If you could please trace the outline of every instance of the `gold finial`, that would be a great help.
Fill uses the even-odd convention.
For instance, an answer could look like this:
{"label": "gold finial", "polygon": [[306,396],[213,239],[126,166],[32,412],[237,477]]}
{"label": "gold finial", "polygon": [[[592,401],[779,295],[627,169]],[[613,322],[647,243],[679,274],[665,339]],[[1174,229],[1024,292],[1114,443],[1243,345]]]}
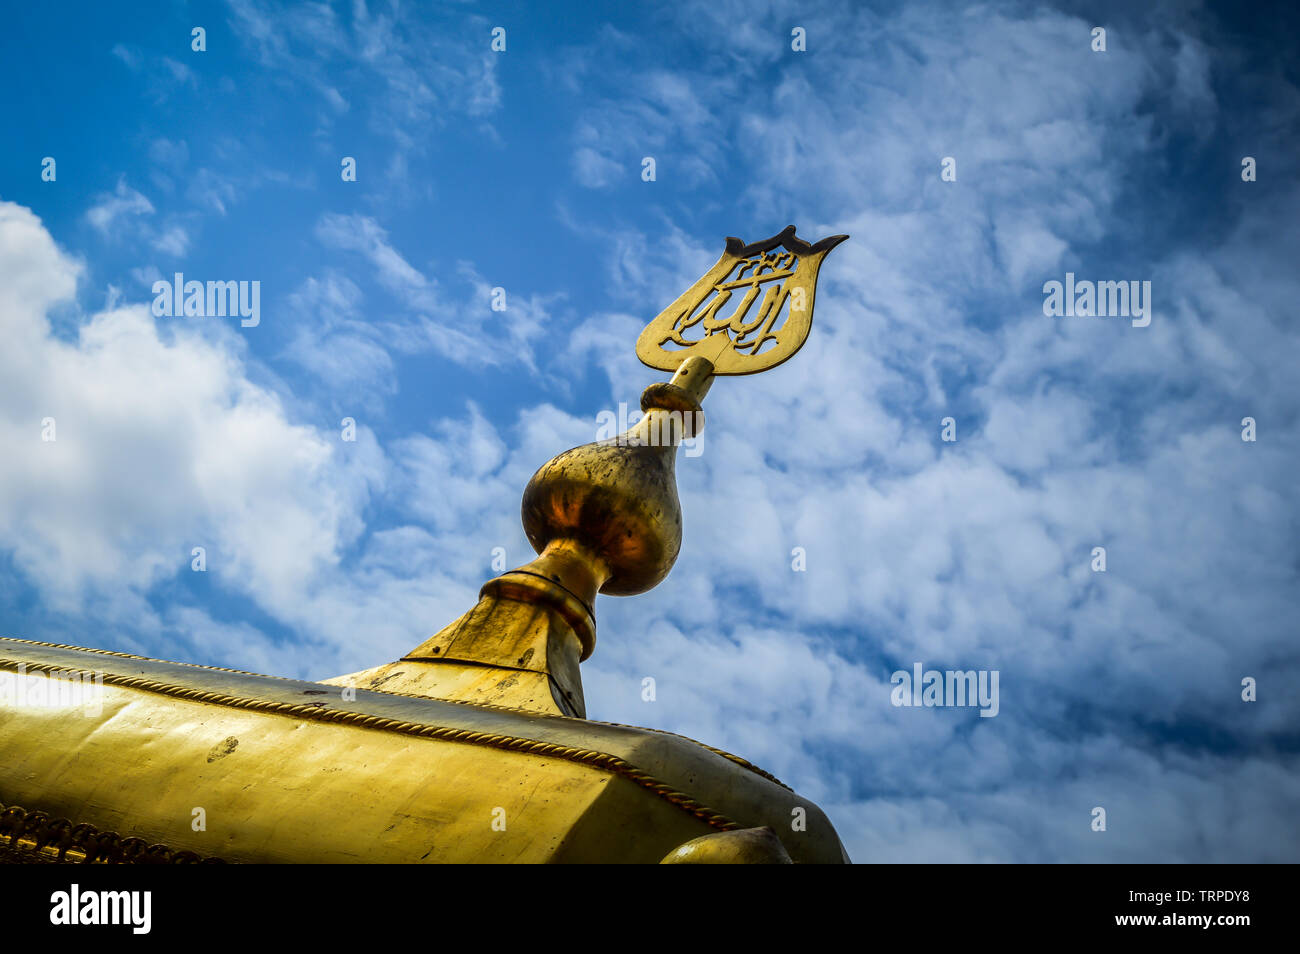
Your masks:
{"label": "gold finial", "polygon": [[[720,261],[641,332],[636,355],[649,367],[676,372],[670,382],[649,385],[640,398],[645,417],[623,434],[568,450],[547,462],[531,478],[522,497],[522,523],[538,558],[483,584],[478,605],[397,662],[327,682],[586,717],[578,665],[595,651],[595,595],[632,595],[653,588],[669,574],[681,545],[681,514],[675,480],[676,446],[704,428],[701,402],[716,375],[756,374],[786,361],[805,343],[811,325],[818,270],[827,252],[849,236],[830,236],[812,245],[799,239],[791,225],[774,237],[747,245],[730,237]],[[737,292],[742,297],[730,315],[721,314]],[[751,320],[750,313],[761,293],[762,300]]]}
{"label": "gold finial", "polygon": [[[651,385],[642,395],[643,419],[622,436],[568,450],[539,469],[525,490],[522,517],[529,540],[541,557],[518,573],[536,572],[543,563],[554,581],[574,579],[570,589],[590,607],[597,592],[628,596],[651,589],[666,577],[677,557],[681,538],[681,520],[674,475],[675,446],[704,429],[702,402],[715,374],[755,374],[789,359],[803,344],[810,330],[818,271],[825,254],[849,236],[830,236],[813,245],[797,238],[793,224],[771,238],[750,244],[730,236],[720,261],[642,331],[637,344],[637,356],[648,366],[676,372],[670,382]],[[736,291],[743,295],[730,315],[720,315]],[[764,298],[751,321],[748,315],[761,292]],[[584,642],[584,660],[592,647]]]}

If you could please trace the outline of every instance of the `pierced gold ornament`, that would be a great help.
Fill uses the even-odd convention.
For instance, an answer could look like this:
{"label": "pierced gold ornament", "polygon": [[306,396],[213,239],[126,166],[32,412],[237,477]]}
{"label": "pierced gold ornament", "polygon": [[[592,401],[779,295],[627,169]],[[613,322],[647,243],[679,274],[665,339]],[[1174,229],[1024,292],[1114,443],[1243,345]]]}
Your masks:
{"label": "pierced gold ornament", "polygon": [[724,254],[712,268],[647,326],[637,341],[637,357],[649,367],[674,372],[687,358],[700,357],[710,362],[714,375],[742,375],[765,371],[789,359],[802,347],[810,330],[818,271],[826,254],[849,236],[833,235],[811,244],[796,237],[794,224],[773,237],[746,245],[739,238],[727,237]]}

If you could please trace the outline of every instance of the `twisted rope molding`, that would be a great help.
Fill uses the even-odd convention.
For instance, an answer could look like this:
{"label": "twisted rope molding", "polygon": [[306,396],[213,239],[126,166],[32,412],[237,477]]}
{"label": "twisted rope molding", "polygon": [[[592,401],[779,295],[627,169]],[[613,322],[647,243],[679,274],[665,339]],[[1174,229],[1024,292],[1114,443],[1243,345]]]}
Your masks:
{"label": "twisted rope molding", "polygon": [[48,856],[54,851],[54,861],[68,862],[67,853],[71,850],[82,855],[81,863],[169,864],[226,863],[221,858],[201,856],[193,851],[183,850],[178,851],[159,843],[151,845],[143,839],[136,837],[123,838],[116,832],[99,829],[87,823],[73,824],[67,819],[13,805],[6,806],[0,802],[0,837],[9,836],[8,849]]}
{"label": "twisted rope molding", "polygon": [[335,723],[443,741],[455,742],[554,758],[599,768],[626,778],[722,832],[741,828],[737,822],[672,787],[623,759],[608,753],[518,737],[415,722],[408,722],[347,710],[329,709],[322,703],[286,703],[238,696],[155,681],[151,679],[63,667],[50,664],[24,662],[0,657],[0,668],[15,670],[22,665],[26,672],[67,673],[101,678],[106,684],[237,709],[285,716],[325,723]]}
{"label": "twisted rope molding", "polygon": [[[514,713],[526,712],[529,716],[566,720],[612,727],[654,732],[688,741],[728,760],[770,781],[784,789],[793,792],[792,788],[773,775],[745,759],[721,749],[680,734],[657,728],[591,720],[556,714],[539,713],[505,706],[459,700],[440,699],[415,693],[407,693],[378,689],[366,689],[365,691],[403,698],[426,699],[453,704]],[[24,639],[16,637],[0,637],[0,640],[41,647],[79,651],[130,659],[186,666],[192,668],[287,681],[295,681],[283,677],[273,676],[241,670],[190,663],[178,663],[135,654]]]}

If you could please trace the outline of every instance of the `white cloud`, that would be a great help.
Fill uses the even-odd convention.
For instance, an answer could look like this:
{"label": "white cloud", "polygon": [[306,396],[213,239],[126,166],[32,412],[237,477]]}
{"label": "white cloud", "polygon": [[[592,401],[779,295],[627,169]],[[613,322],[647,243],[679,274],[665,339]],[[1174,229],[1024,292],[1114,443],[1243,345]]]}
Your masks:
{"label": "white cloud", "polygon": [[573,162],[575,175],[579,183],[589,188],[598,189],[612,185],[629,173],[623,165],[605,156],[590,146],[581,146],[574,152]]}
{"label": "white cloud", "polygon": [[[384,363],[375,349],[382,348],[405,353],[436,352],[457,363],[472,367],[519,364],[535,372],[534,345],[542,336],[550,307],[559,296],[527,295],[489,283],[470,262],[458,262],[455,275],[471,289],[467,298],[455,301],[441,292],[439,283],[416,268],[390,243],[387,231],[371,216],[325,213],[316,226],[316,237],[325,247],[360,253],[373,268],[376,280],[398,304],[398,313],[362,324],[360,293],[353,283],[346,310],[349,315],[348,327],[366,339],[364,361],[376,369]],[[295,349],[300,361],[320,362],[307,356],[304,348],[316,336],[309,330]],[[494,288],[504,288],[504,310],[493,310]]]}
{"label": "white cloud", "polygon": [[326,212],[316,226],[316,236],[325,246],[358,252],[365,256],[376,269],[378,278],[383,285],[413,308],[434,309],[438,303],[434,295],[434,284],[415,268],[389,243],[387,233],[374,218],[362,215],[344,215]]}
{"label": "white cloud", "polygon": [[[316,90],[329,110],[319,117],[326,128],[355,107],[363,110],[376,134],[395,139],[403,149],[422,152],[431,129],[457,115],[482,120],[499,108],[502,93],[496,73],[498,58],[488,50],[490,24],[481,15],[460,16],[440,22],[430,22],[416,9],[397,4],[356,5],[342,15],[327,5],[285,5],[242,0],[229,0],[232,27],[241,40],[252,47],[262,65]],[[338,91],[338,75],[356,73],[377,82],[380,92],[369,96],[354,94],[350,102]],[[354,81],[349,88],[359,90],[363,85]]]}
{"label": "white cloud", "polygon": [[[45,311],[71,298],[80,268],[57,249],[37,218],[19,206],[0,202],[0,275],[17,276],[0,295],[0,324],[10,345],[0,357],[7,397],[0,407],[0,431],[7,446],[23,449],[0,476],[0,538],[18,565],[57,606],[75,606],[87,592],[108,593],[123,587],[142,590],[187,568],[192,546],[207,546],[211,571],[229,585],[242,588],[271,605],[291,602],[314,575],[337,563],[339,549],[361,529],[356,515],[374,464],[341,462],[338,446],[319,432],[287,420],[278,396],[248,382],[235,346],[195,334],[179,324],[161,331],[144,303],[93,314],[70,343],[51,337]],[[42,419],[54,418],[56,441],[42,442]]]}
{"label": "white cloud", "polygon": [[179,226],[170,226],[155,236],[151,243],[153,248],[167,255],[175,257],[183,256],[189,248],[190,241],[189,236],[185,229]]}
{"label": "white cloud", "polygon": [[162,61],[164,66],[174,79],[179,83],[193,85],[197,83],[196,77],[193,71],[186,65],[169,57],[163,57]]}
{"label": "white cloud", "polygon": [[309,278],[288,299],[289,314],[293,315],[293,336],[285,351],[286,356],[312,373],[324,383],[332,394],[346,397],[335,399],[333,405],[338,412],[377,411],[383,398],[396,392],[395,363],[385,347],[381,328],[362,319],[362,293],[355,283],[332,272],[320,278]]}
{"label": "white cloud", "polygon": [[118,59],[134,72],[138,70],[140,65],[140,56],[138,51],[121,43],[117,43],[112,47],[110,51],[113,56]]}
{"label": "white cloud", "polygon": [[95,229],[107,236],[125,220],[134,217],[154,214],[154,206],[145,196],[126,185],[124,180],[120,178],[112,194],[105,193],[98,196],[95,204],[86,212],[86,218]]}

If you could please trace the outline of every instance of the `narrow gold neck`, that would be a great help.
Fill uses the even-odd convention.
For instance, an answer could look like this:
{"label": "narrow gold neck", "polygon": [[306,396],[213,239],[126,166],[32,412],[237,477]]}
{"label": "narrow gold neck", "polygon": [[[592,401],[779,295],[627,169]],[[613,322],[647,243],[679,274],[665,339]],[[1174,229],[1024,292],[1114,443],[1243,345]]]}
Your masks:
{"label": "narrow gold neck", "polygon": [[601,586],[609,576],[609,571],[603,560],[581,544],[569,539],[556,539],[548,542],[540,555],[528,564],[488,581],[479,592],[481,597],[491,596],[548,606],[558,612],[572,628],[582,648],[580,661],[589,658],[595,647],[595,598]]}

